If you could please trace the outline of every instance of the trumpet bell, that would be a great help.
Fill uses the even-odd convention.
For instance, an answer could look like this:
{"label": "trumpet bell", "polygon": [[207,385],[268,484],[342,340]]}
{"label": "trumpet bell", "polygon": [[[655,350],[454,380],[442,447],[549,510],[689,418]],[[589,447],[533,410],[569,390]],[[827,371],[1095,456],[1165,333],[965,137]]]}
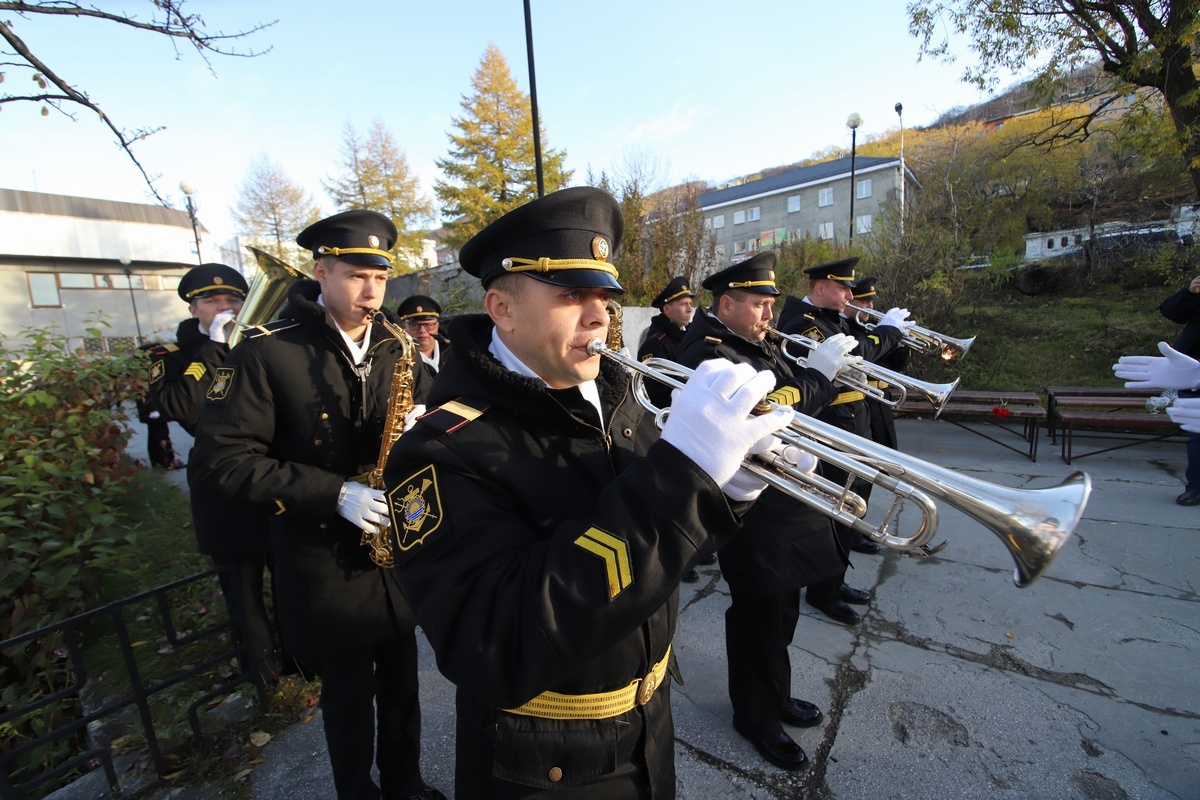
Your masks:
{"label": "trumpet bell", "polygon": [[964,358],[974,342],[976,337],[972,337],[964,339],[956,339],[940,334],[941,340],[940,355],[945,361],[950,361]]}

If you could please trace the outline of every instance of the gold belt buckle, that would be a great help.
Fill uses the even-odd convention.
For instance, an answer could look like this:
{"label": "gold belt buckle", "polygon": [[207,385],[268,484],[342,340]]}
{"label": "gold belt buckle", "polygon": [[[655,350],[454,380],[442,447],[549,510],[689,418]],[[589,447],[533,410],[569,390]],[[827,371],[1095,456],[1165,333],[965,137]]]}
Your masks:
{"label": "gold belt buckle", "polygon": [[641,680],[637,695],[637,706],[644,706],[651,698],[658,687],[658,680],[653,669]]}

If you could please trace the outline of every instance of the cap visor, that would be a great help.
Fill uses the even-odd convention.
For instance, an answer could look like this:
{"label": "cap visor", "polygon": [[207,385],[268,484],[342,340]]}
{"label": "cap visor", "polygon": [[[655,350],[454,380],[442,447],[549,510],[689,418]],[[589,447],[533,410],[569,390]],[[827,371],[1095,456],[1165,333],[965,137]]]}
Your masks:
{"label": "cap visor", "polygon": [[341,261],[358,266],[375,267],[386,269],[391,269],[392,265],[388,260],[382,257],[369,254],[345,254],[336,257]]}
{"label": "cap visor", "polygon": [[565,287],[606,289],[615,293],[622,294],[626,291],[614,277],[605,272],[589,269],[580,269],[576,270],[540,273],[530,272],[523,273],[542,282]]}

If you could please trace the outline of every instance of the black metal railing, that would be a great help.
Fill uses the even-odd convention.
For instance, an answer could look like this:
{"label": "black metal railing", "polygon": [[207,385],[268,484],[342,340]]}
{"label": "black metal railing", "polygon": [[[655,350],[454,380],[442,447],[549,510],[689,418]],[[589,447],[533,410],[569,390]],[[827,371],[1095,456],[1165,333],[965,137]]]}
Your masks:
{"label": "black metal railing", "polygon": [[[213,615],[214,622],[200,631],[179,635],[170,603],[172,593],[200,581],[218,576],[226,567],[218,567],[142,593],[0,643],[0,659],[7,660],[9,653],[35,642],[62,637],[62,652],[73,676],[66,685],[17,707],[0,709],[0,730],[26,719],[30,714],[54,704],[65,705],[80,702],[81,693],[92,676],[84,658],[80,632],[102,620],[108,620],[113,627],[130,691],[93,709],[85,708],[71,720],[0,754],[0,800],[20,800],[39,786],[81,768],[103,766],[113,798],[122,796],[111,753],[104,747],[89,747],[36,776],[18,783],[13,780],[13,765],[58,740],[78,736],[90,723],[115,715],[132,706],[136,709],[149,755],[159,776],[168,772],[151,712],[150,697],[234,658],[244,665],[252,663],[241,617]],[[126,615],[136,606],[153,600],[167,644],[173,649],[207,641],[220,642],[220,634],[229,631],[229,646],[163,680],[147,680],[139,667]],[[192,701],[186,712],[194,740],[201,739],[200,719],[196,709],[250,681],[255,687],[261,708],[265,708],[267,691],[257,670],[243,667],[233,673],[233,677]]]}

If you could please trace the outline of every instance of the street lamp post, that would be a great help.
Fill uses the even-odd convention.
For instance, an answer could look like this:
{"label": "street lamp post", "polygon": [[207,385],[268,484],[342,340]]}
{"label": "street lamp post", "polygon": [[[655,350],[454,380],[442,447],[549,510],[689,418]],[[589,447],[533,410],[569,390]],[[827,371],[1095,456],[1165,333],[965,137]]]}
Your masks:
{"label": "street lamp post", "polygon": [[130,296],[137,334],[137,345],[141,345],[143,339],[141,330],[136,301],[133,289],[132,279],[131,262],[129,258],[118,259],[122,265],[124,273],[127,279],[127,285]]}
{"label": "street lamp post", "polygon": [[856,130],[862,123],[862,118],[856,111],[847,118],[846,125],[851,131],[852,137],[850,195],[850,213],[849,238],[852,242],[855,227],[854,202],[856,193],[855,176],[856,141]]}
{"label": "street lamp post", "polygon": [[900,211],[900,222],[899,226],[901,238],[904,234],[905,216],[905,203],[906,173],[904,159],[904,129],[902,113],[903,109],[902,103],[897,102],[894,108],[900,120],[900,185],[899,189]]}
{"label": "street lamp post", "polygon": [[193,231],[198,263],[203,263],[200,251],[200,236],[198,230],[198,223],[195,205],[193,201],[192,196],[196,191],[195,187],[186,180],[182,180],[179,185],[180,190],[185,194],[186,209],[189,215]]}

